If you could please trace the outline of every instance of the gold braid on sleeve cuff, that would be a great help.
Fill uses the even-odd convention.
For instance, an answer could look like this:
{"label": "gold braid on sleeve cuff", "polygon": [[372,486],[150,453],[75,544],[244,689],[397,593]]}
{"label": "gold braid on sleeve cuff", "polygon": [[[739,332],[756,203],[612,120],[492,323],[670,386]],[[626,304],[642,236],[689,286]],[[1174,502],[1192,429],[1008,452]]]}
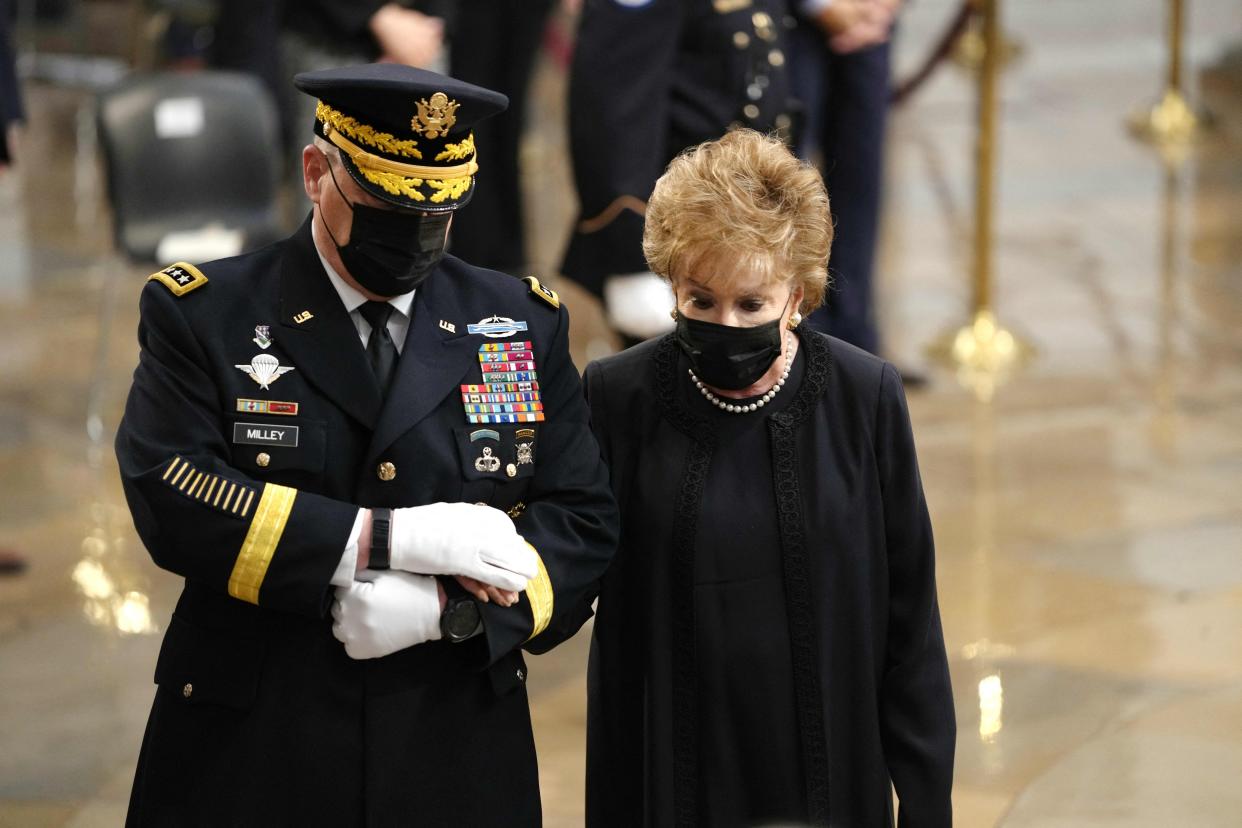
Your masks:
{"label": "gold braid on sleeve cuff", "polygon": [[297,494],[295,489],[270,483],[265,485],[246,536],[235,563],[228,584],[229,595],[254,604],[259,604],[259,594],[269,566],[282,536]]}
{"label": "gold braid on sleeve cuff", "polygon": [[535,578],[531,579],[525,591],[527,599],[531,607],[533,620],[532,632],[527,641],[535,638],[547,628],[553,615],[554,597],[552,585],[547,571],[541,558],[532,545],[531,549],[536,555],[538,566],[538,572]]}

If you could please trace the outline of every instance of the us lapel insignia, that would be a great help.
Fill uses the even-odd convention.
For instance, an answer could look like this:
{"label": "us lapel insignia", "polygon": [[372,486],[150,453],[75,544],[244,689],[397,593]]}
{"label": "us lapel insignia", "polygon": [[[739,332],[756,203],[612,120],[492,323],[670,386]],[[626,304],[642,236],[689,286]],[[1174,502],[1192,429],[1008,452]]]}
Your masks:
{"label": "us lapel insignia", "polygon": [[456,333],[455,324],[442,319],[439,322],[439,327],[444,330],[450,333]]}
{"label": "us lapel insignia", "polygon": [[314,316],[312,312],[308,310],[304,310],[292,317],[294,322],[300,325],[314,318]]}
{"label": "us lapel insignia", "polygon": [[293,371],[293,367],[280,366],[277,357],[264,353],[254,356],[249,364],[238,364],[234,366],[248,375],[264,390],[268,390],[270,385],[286,373]]}
{"label": "us lapel insignia", "polygon": [[510,318],[494,315],[467,326],[469,334],[481,334],[490,338],[507,338],[520,331],[527,331],[528,327],[526,321],[516,321]]}
{"label": "us lapel insignia", "polygon": [[270,334],[270,325],[255,325],[255,335],[252,341],[261,348],[265,350],[272,345],[273,341]]}

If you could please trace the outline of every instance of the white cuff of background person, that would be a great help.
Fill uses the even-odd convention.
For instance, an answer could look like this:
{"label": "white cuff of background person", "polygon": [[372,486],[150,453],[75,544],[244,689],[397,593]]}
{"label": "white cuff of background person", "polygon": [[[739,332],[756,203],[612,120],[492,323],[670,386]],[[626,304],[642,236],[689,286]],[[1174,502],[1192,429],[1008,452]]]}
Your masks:
{"label": "white cuff of background person", "polygon": [[607,277],[604,282],[603,295],[607,318],[612,327],[620,333],[638,339],[646,339],[663,334],[673,329],[674,325],[670,312],[675,306],[675,299],[671,288],[663,278],[649,271]]}

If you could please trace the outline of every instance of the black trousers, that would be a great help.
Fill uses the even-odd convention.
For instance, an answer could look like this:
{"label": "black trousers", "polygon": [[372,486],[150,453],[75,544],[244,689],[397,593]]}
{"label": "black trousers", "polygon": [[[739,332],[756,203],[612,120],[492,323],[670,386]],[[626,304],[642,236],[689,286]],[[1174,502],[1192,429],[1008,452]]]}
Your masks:
{"label": "black trousers", "polygon": [[790,72],[795,94],[805,105],[805,123],[797,151],[805,158],[821,157],[836,230],[828,269],[834,281],[824,306],[808,319],[810,326],[876,354],[881,348],[873,301],[873,268],[878,237],[885,132],[888,110],[890,74],[890,45],[886,43],[848,54],[835,54],[828,47],[821,29],[801,21],[793,36]]}

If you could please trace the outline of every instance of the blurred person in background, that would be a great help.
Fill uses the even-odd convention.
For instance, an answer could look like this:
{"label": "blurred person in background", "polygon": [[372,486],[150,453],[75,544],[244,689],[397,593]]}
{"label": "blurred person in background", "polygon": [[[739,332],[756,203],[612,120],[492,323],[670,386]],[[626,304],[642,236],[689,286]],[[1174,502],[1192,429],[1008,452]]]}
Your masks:
{"label": "blurred person in background", "polygon": [[[0,176],[4,175],[15,161],[20,124],[25,120],[11,34],[14,10],[11,0],[0,0]],[[0,576],[16,574],[26,570],[27,559],[16,551],[0,547]]]}
{"label": "blurred person in background", "polygon": [[787,77],[787,34],[791,21],[785,0],[585,0],[582,10],[570,75],[569,116],[573,169],[580,210],[562,265],[562,273],[602,298],[608,321],[628,344],[668,331],[670,295],[666,282],[648,270],[642,254],[643,218],[651,188],[670,160],[683,150],[740,126],[790,136],[794,109]]}
{"label": "blurred person in background", "polygon": [[737,129],[674,159],[648,199],[643,247],[650,270],[668,279],[675,297],[676,331],[589,365],[584,375],[592,419],[622,513],[621,543],[599,591],[588,680],[587,824],[593,827],[646,825],[725,828],[773,824],[891,826],[894,787],[903,828],[949,828],[955,739],[954,707],[937,597],[933,538],[902,385],[894,366],[800,321],[823,300],[833,231],[821,176],[777,140]]}
{"label": "blurred person in background", "polygon": [[877,355],[882,347],[874,305],[873,271],[878,239],[886,125],[890,94],[890,35],[901,0],[799,0],[799,24],[791,34],[790,77],[793,91],[805,109],[797,147],[800,156],[815,161],[822,171],[834,208],[833,217],[838,239],[832,259],[833,286],[823,306],[809,316],[808,325]]}
{"label": "blurred person in background", "polygon": [[20,126],[25,117],[16,65],[16,57],[11,34],[15,11],[12,0],[0,0],[0,173],[5,172],[15,159]]}
{"label": "blurred person in background", "polygon": [[511,103],[503,117],[489,119],[476,130],[475,139],[478,149],[490,159],[489,175],[480,181],[470,209],[454,222],[450,243],[453,252],[479,266],[519,275],[530,264],[526,248],[519,151],[525,121],[530,81],[551,10],[556,0],[460,0],[457,6],[453,38],[470,47],[450,50],[451,74],[455,77],[505,94]]}

